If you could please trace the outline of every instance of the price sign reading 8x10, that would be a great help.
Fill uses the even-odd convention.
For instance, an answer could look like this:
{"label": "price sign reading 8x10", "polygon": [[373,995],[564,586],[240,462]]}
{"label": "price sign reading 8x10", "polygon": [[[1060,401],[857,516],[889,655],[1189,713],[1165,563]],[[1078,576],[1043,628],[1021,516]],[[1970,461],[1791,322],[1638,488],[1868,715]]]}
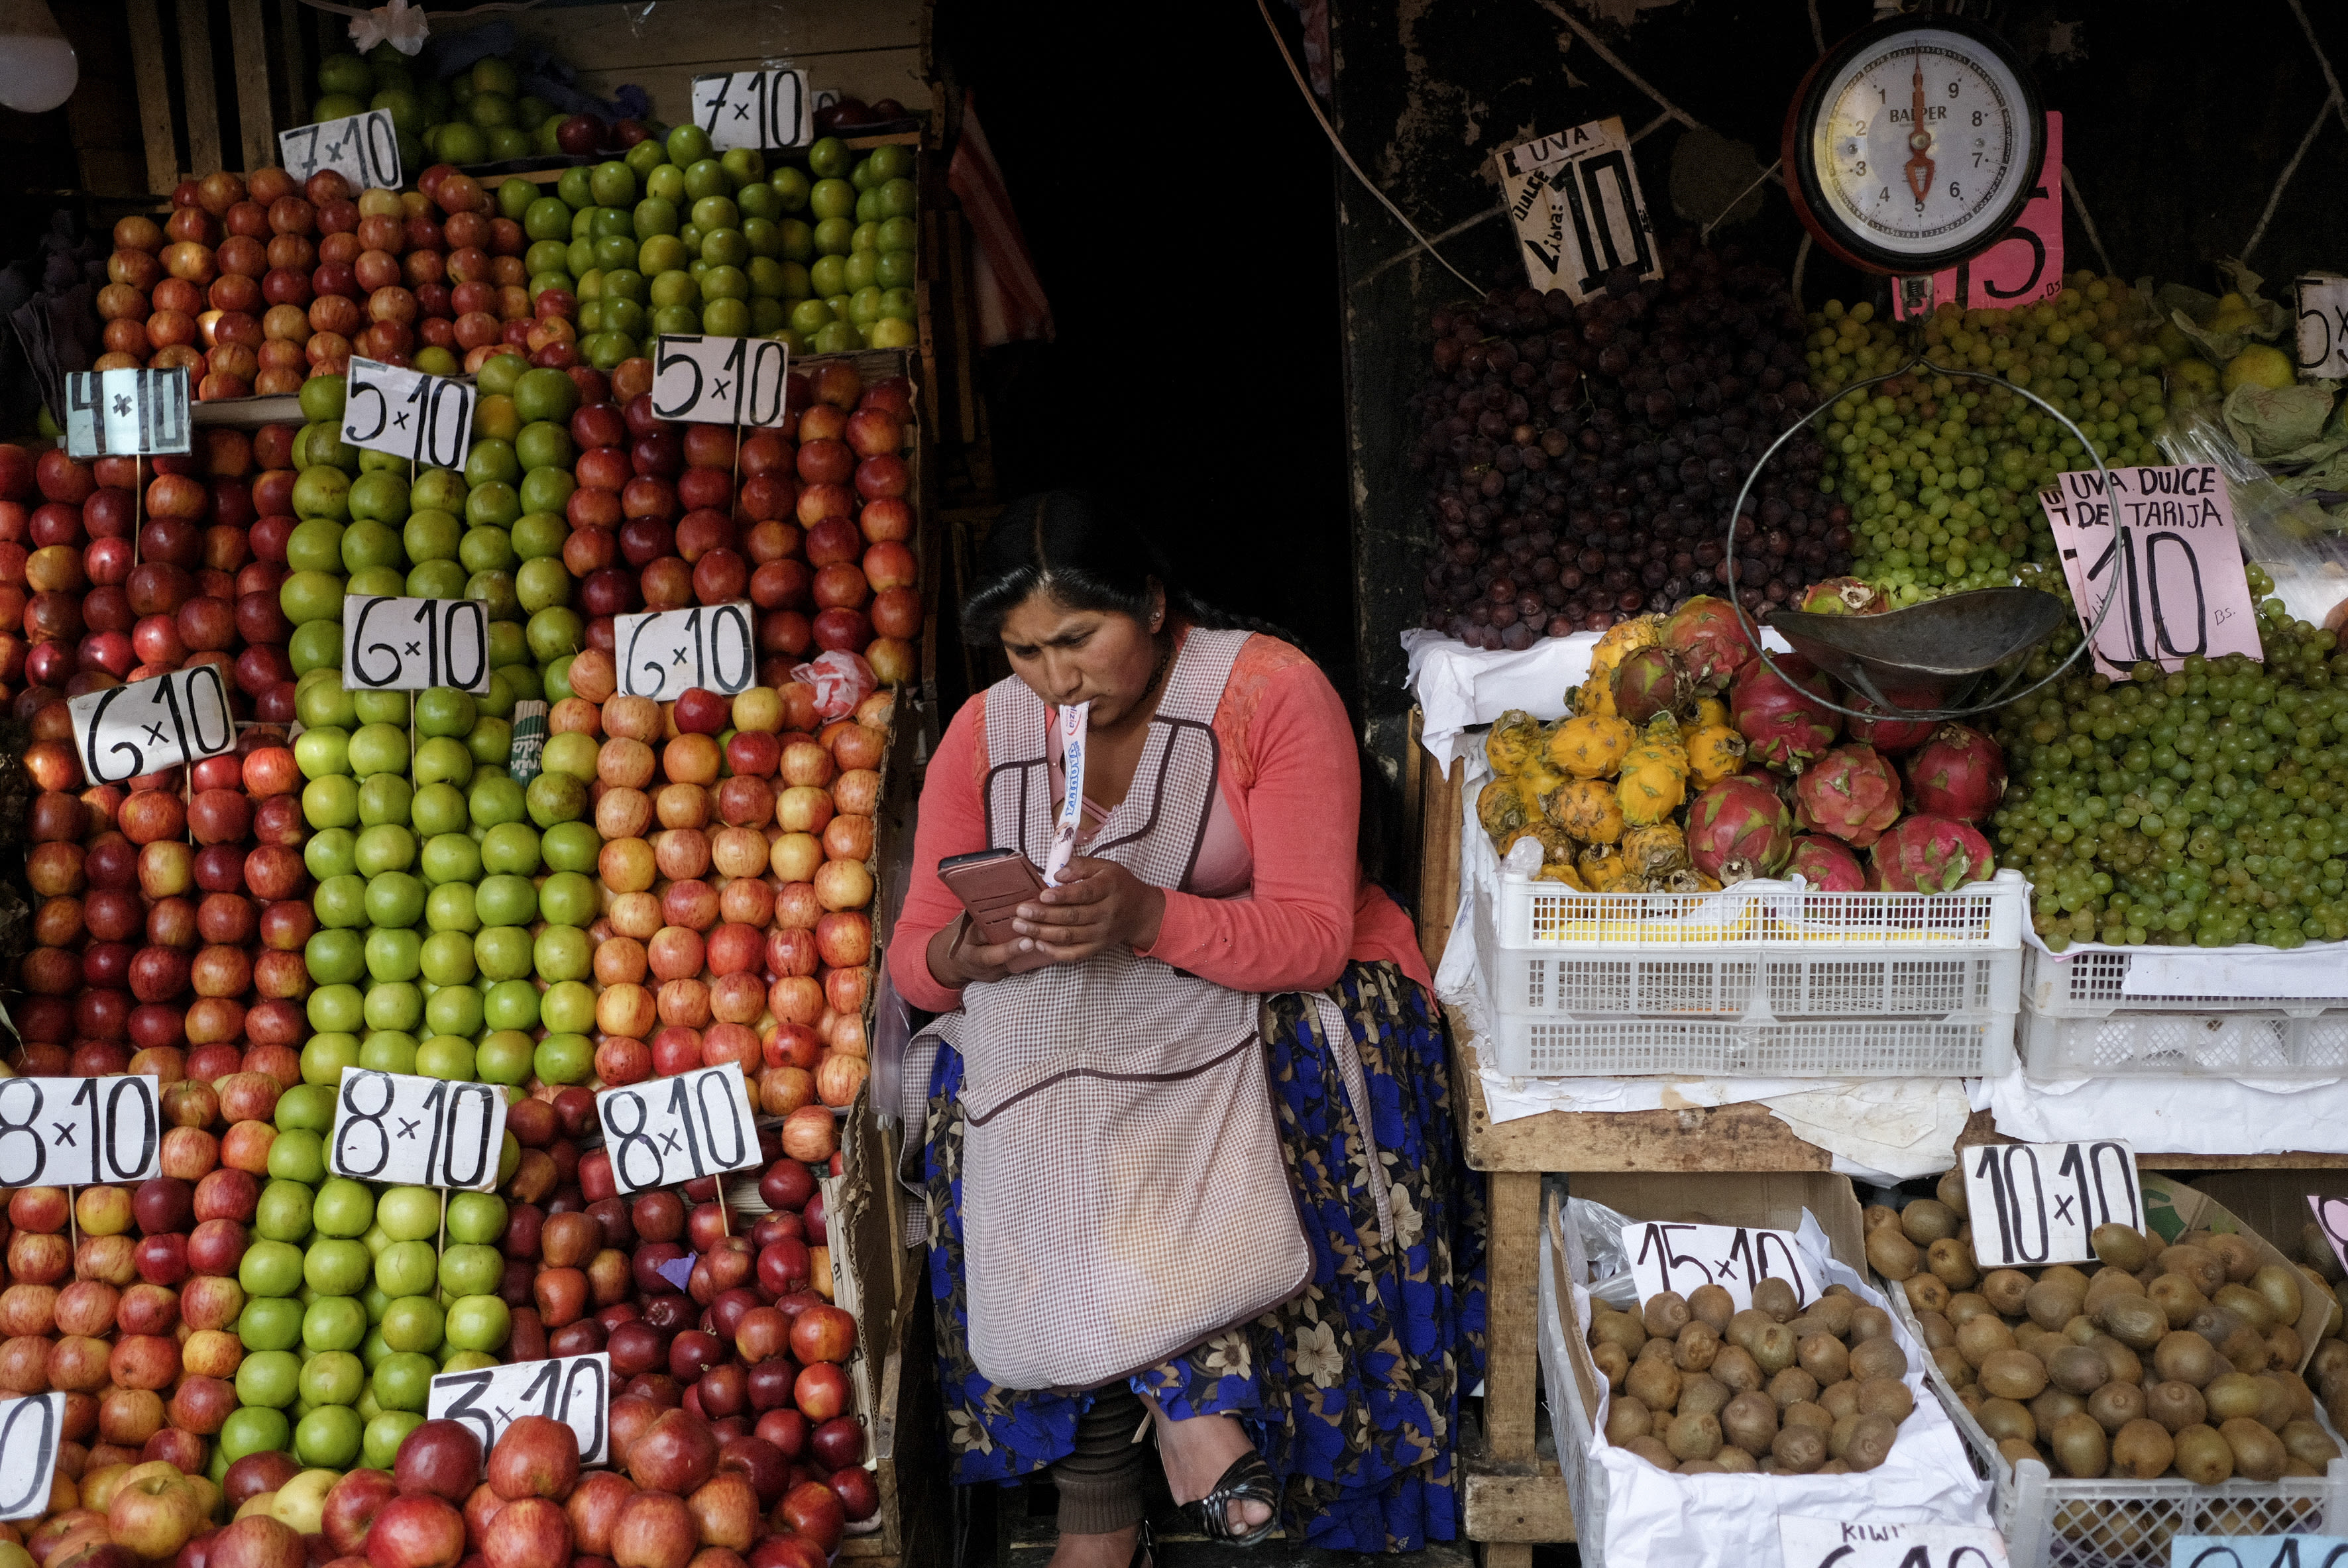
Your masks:
{"label": "price sign reading 8x10", "polygon": [[355,357],[350,360],[342,438],[355,446],[444,468],[461,469],[467,451],[475,399],[474,389],[461,381]]}
{"label": "price sign reading 8x10", "polygon": [[343,669],[346,684],[375,690],[420,690],[440,686],[477,693],[488,691],[487,602],[345,595]]}
{"label": "price sign reading 8x10", "polygon": [[202,665],[168,675],[71,698],[67,708],[77,754],[91,784],[114,784],[175,766],[224,754],[233,749],[236,736],[219,665]]}
{"label": "price sign reading 8x10", "polygon": [[686,689],[697,687],[732,696],[748,688],[756,677],[757,652],[750,604],[738,601],[724,604],[618,616],[615,626],[621,690],[628,695],[671,701]]}
{"label": "price sign reading 8x10", "polygon": [[1985,1145],[1963,1151],[1965,1196],[1972,1222],[1974,1254],[1983,1269],[2091,1261],[2095,1255],[2091,1236],[2097,1226],[2115,1222],[2142,1233],[2146,1220],[2132,1147],[2122,1140],[2093,1142]]}
{"label": "price sign reading 8x10", "polygon": [[160,1143],[162,1131],[158,1078],[117,1076],[77,1078],[20,1078],[0,1080],[0,1186],[77,1186],[140,1181],[160,1174]]}
{"label": "price sign reading 8x10", "polygon": [[596,1097],[598,1120],[603,1130],[616,1191],[623,1196],[755,1165],[759,1160],[758,1140],[746,1081],[738,1066],[728,1064],[642,1084],[604,1090]]}
{"label": "price sign reading 8x10", "polygon": [[356,1180],[479,1191],[495,1189],[508,1107],[498,1088],[481,1083],[458,1082],[348,1067],[342,1070],[327,1163],[333,1172]]}
{"label": "price sign reading 8x10", "polygon": [[428,1385],[427,1415],[431,1419],[453,1419],[469,1425],[480,1437],[484,1452],[491,1449],[514,1419],[536,1414],[571,1426],[577,1437],[582,1465],[602,1464],[608,1446],[606,1414],[610,1386],[609,1356],[602,1351],[470,1371],[435,1375]]}
{"label": "price sign reading 8x10", "polygon": [[788,347],[778,340],[664,334],[656,340],[653,409],[660,418],[691,422],[726,423],[762,428],[779,427],[786,413]]}

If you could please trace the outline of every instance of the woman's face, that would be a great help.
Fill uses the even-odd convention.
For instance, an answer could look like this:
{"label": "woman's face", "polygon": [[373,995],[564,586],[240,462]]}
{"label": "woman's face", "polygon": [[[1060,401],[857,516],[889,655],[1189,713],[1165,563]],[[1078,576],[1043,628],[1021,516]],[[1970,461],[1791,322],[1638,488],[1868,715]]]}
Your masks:
{"label": "woman's face", "polygon": [[[1090,701],[1092,726],[1109,726],[1128,716],[1148,691],[1159,656],[1158,645],[1147,624],[1123,613],[1069,608],[1040,589],[1020,603],[1005,617],[999,636],[1014,674],[1048,705],[1064,706]],[[1163,620],[1162,598],[1152,618]]]}

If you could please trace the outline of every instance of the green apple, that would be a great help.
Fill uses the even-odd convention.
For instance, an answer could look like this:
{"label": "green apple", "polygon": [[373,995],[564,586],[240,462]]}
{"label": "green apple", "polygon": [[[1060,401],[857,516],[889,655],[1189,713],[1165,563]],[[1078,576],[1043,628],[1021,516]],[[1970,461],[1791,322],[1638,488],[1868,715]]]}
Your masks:
{"label": "green apple", "polygon": [[261,1351],[246,1356],[235,1376],[235,1386],[242,1405],[281,1408],[292,1404],[298,1394],[300,1361],[291,1351]]}
{"label": "green apple", "polygon": [[[419,955],[424,979],[439,987],[469,987],[477,972],[473,941],[462,932],[440,931],[425,939]],[[427,1027],[440,994],[437,993],[427,1004]]]}
{"label": "green apple", "polygon": [[457,931],[468,933],[479,931],[480,923],[475,906],[475,887],[470,882],[456,881],[432,887],[427,900],[426,923],[434,931]]}
{"label": "green apple", "polygon": [[[417,849],[415,834],[404,824],[405,810],[400,821],[386,821],[367,827],[359,834],[355,849],[355,862],[357,873],[369,879],[372,885],[383,883],[394,875],[405,875],[415,863]],[[402,923],[378,918],[376,923]]]}
{"label": "green apple", "polygon": [[303,1252],[285,1242],[266,1238],[252,1243],[239,1263],[238,1280],[248,1297],[284,1297],[293,1295],[301,1286],[303,1275]]}
{"label": "green apple", "polygon": [[458,1349],[489,1353],[504,1347],[510,1332],[510,1313],[506,1304],[496,1295],[482,1294],[460,1297],[448,1308],[446,1334],[448,1344]]}
{"label": "green apple", "polygon": [[370,1031],[361,1044],[359,1066],[374,1070],[399,1073],[414,1073],[417,1044],[411,1033],[403,1030],[386,1029]]}
{"label": "green apple", "polygon": [[249,1405],[232,1413],[220,1429],[216,1459],[232,1462],[253,1453],[286,1449],[291,1440],[291,1426],[281,1409]]}
{"label": "green apple", "polygon": [[[461,783],[444,779],[424,785],[417,792],[411,806],[409,821],[417,833],[427,841],[445,835],[463,835],[471,824]],[[428,860],[430,843],[427,842],[425,852]],[[470,783],[469,771],[464,783]]]}
{"label": "green apple", "polygon": [[417,779],[426,786],[438,785],[460,786],[469,781],[475,764],[463,741],[443,736],[422,739],[417,748],[413,766]]}
{"label": "green apple", "polygon": [[410,758],[407,731],[386,723],[368,723],[351,735],[347,748],[352,770],[360,777],[384,772],[405,773]]}
{"label": "green apple", "polygon": [[278,1133],[271,1144],[267,1162],[269,1174],[274,1178],[315,1185],[324,1179],[324,1140],[315,1131],[297,1130]]}
{"label": "green apple", "polygon": [[374,1222],[375,1198],[366,1184],[335,1175],[320,1185],[313,1206],[314,1221],[320,1233],[330,1238],[353,1238],[364,1235]]}
{"label": "green apple", "polygon": [[[325,1473],[336,1475],[351,1467],[360,1456],[365,1431],[357,1412],[343,1405],[324,1404],[301,1418],[293,1433],[294,1451],[298,1463],[322,1468]],[[290,1482],[279,1491],[279,1508],[284,1507],[283,1496],[295,1483]]]}
{"label": "green apple", "polygon": [[333,727],[346,731],[355,724],[355,707],[351,694],[343,687],[337,676],[330,672],[316,672],[303,676],[296,682],[296,717],[309,732]]}
{"label": "green apple", "polygon": [[461,566],[452,559],[426,562],[417,565],[409,572],[404,584],[406,597],[417,598],[450,599],[461,597],[467,575]]}
{"label": "green apple", "polygon": [[312,1226],[314,1198],[311,1187],[297,1181],[281,1180],[272,1181],[263,1191],[254,1212],[253,1226],[259,1236],[273,1242],[297,1243],[309,1233]]}
{"label": "green apple", "polygon": [[528,931],[519,923],[487,925],[473,936],[476,966],[482,979],[493,983],[520,979],[532,973],[533,944]]}
{"label": "green apple", "polygon": [[[455,559],[457,543],[463,529],[457,517],[448,511],[438,509],[412,512],[403,527],[402,543],[408,561],[419,564]],[[461,508],[463,501],[459,499],[456,504]]]}
{"label": "green apple", "polygon": [[[351,1296],[324,1295],[305,1307],[303,1323],[303,1345],[314,1355],[323,1352],[345,1356],[355,1375],[364,1375],[356,1357],[349,1354],[363,1343],[369,1325],[363,1304]],[[357,1396],[355,1390],[335,1402],[345,1402]],[[304,1397],[320,1403],[318,1397],[304,1390]]]}
{"label": "green apple", "polygon": [[[358,1066],[359,1042],[354,1035],[337,1033],[314,1036],[304,1045],[301,1055],[301,1069],[305,1082],[331,1088],[338,1085],[343,1068]],[[363,971],[363,954],[359,962]]]}
{"label": "green apple", "polygon": [[534,1056],[534,1068],[539,1078],[546,1083],[561,1085],[582,1083],[593,1074],[594,1047],[586,1035],[573,1032],[550,1033],[537,1047]]}
{"label": "green apple", "polygon": [[359,822],[358,788],[355,780],[346,775],[335,774],[311,779],[303,792],[303,810],[305,821],[314,829],[346,828]]}
{"label": "green apple", "polygon": [[[510,534],[516,553],[524,562],[559,557],[571,528],[565,516],[551,511],[528,512],[517,521]],[[637,310],[632,303],[620,302],[632,311]]]}
{"label": "green apple", "polygon": [[421,1326],[429,1323],[429,1345],[436,1349],[443,1340],[443,1313],[438,1305],[423,1296],[395,1303],[385,1318],[385,1339],[393,1345],[395,1353],[380,1361],[372,1371],[370,1390],[386,1411],[404,1410],[421,1411],[427,1408],[430,1377],[438,1370],[436,1362],[415,1349],[402,1350],[391,1326],[396,1323],[417,1326],[403,1337],[422,1340]]}
{"label": "green apple", "polygon": [[273,1119],[279,1130],[304,1130],[322,1132],[331,1128],[335,1104],[335,1091],[330,1088],[304,1083],[283,1089],[276,1105]]}
{"label": "green apple", "polygon": [[287,536],[285,548],[288,571],[337,573],[344,570],[341,549],[345,525],[332,517],[314,516],[298,524]]}
{"label": "green apple", "polygon": [[469,1040],[452,1036],[434,1036],[424,1042],[417,1050],[415,1069],[419,1075],[451,1081],[465,1081],[474,1078],[475,1051]]}
{"label": "green apple", "polygon": [[304,1282],[323,1295],[355,1295],[371,1277],[373,1259],[364,1245],[354,1240],[320,1239],[311,1245],[304,1258]]}
{"label": "green apple", "polygon": [[695,199],[695,203],[713,198],[724,200],[727,210],[732,211],[730,193],[735,186],[717,160],[705,156],[684,165],[686,195]]}
{"label": "green apple", "polygon": [[396,729],[407,729],[408,715],[407,694],[403,691],[358,691],[351,694],[351,706],[357,710],[360,725],[386,724]]}
{"label": "green apple", "polygon": [[248,1351],[261,1350],[289,1350],[299,1342],[305,1310],[299,1302],[289,1296],[263,1296],[248,1299],[234,1323],[234,1331]]}
{"label": "green apple", "polygon": [[[421,938],[413,929],[386,923],[371,927],[366,941],[366,963],[371,978],[378,982],[414,981],[420,974]],[[396,881],[392,877],[379,878],[370,885],[370,906],[395,917],[400,912],[411,908],[420,919],[425,895],[420,882],[399,873]],[[378,900],[373,895],[389,882],[393,891]],[[401,1026],[386,1023],[376,1026]]]}
{"label": "green apple", "polygon": [[476,1055],[476,1070],[481,1081],[503,1085],[518,1085],[526,1082],[533,1069],[534,1045],[529,1034],[518,1030],[499,1030],[487,1034],[479,1044]]}
{"label": "green apple", "polygon": [[[430,1035],[471,1037],[480,1033],[485,1018],[482,994],[469,981],[459,983],[440,983],[427,1001],[425,1025]],[[436,933],[466,946],[468,969],[478,974],[478,965],[471,954],[471,939],[463,933]]]}
{"label": "green apple", "polygon": [[533,963],[536,975],[544,981],[576,983],[592,972],[593,944],[583,929],[566,924],[543,926],[533,944]]}
{"label": "green apple", "polygon": [[494,1246],[483,1244],[454,1244],[446,1249],[439,1261],[438,1282],[442,1292],[458,1296],[493,1293],[503,1277],[503,1257]]}
{"label": "green apple", "polygon": [[362,825],[405,824],[409,818],[414,790],[409,781],[399,774],[384,772],[372,775],[359,785],[359,819]]}
{"label": "green apple", "polygon": [[499,1029],[529,1029],[540,1025],[540,993],[528,979],[516,977],[499,981],[490,986],[484,998],[485,1021],[490,1027]]}
{"label": "green apple", "polygon": [[394,1298],[418,1295],[431,1289],[437,1278],[437,1260],[429,1243],[420,1239],[395,1242],[376,1258],[376,1284]]}
{"label": "green apple", "polygon": [[[481,835],[481,869],[495,876],[528,877],[536,874],[544,851],[537,829],[526,823],[501,818]],[[516,792],[526,805],[530,797],[509,778],[497,782]],[[515,923],[490,916],[489,904],[480,905],[482,917],[495,926]],[[480,811],[473,812],[473,820],[478,825],[481,820]],[[535,901],[526,907],[536,908]]]}
{"label": "green apple", "polygon": [[400,1448],[408,1434],[425,1419],[419,1412],[386,1410],[367,1421],[363,1433],[361,1462],[366,1468],[386,1470],[392,1469]]}
{"label": "green apple", "polygon": [[587,813],[590,799],[588,782],[572,775],[543,771],[526,787],[526,801],[532,819],[542,828],[583,818]]}
{"label": "green apple", "polygon": [[324,1032],[357,1032],[365,1022],[365,995],[355,984],[346,982],[323,984],[312,993],[306,1003],[306,1015],[312,1028]]}
{"label": "green apple", "polygon": [[320,882],[355,873],[355,835],[344,827],[316,831],[304,847],[304,869]]}
{"label": "green apple", "polygon": [[[551,825],[541,837],[541,847],[544,864],[552,872],[592,875],[601,851],[602,840],[590,822],[575,821]],[[592,923],[592,919],[572,923]],[[541,890],[541,908],[545,905]]]}
{"label": "green apple", "polygon": [[[420,990],[411,980],[380,977],[366,993],[363,1019],[369,1029],[393,1029],[411,1031],[422,1022],[423,998]],[[420,951],[420,939],[412,931],[376,935],[393,934],[407,938],[409,944],[385,949],[388,953],[403,955]]]}
{"label": "green apple", "polygon": [[448,1235],[453,1242],[464,1244],[492,1245],[503,1235],[508,1219],[508,1209],[505,1201],[494,1193],[462,1191],[448,1194]]}
{"label": "green apple", "polygon": [[376,1222],[396,1242],[422,1240],[436,1235],[439,1223],[440,1194],[432,1189],[419,1186],[397,1186],[387,1189],[376,1202]]}

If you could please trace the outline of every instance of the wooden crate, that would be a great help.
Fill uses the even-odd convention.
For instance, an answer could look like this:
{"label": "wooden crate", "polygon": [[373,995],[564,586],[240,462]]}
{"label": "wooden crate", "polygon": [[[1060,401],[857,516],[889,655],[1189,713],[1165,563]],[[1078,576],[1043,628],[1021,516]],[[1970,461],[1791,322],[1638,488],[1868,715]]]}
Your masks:
{"label": "wooden crate", "polygon": [[125,190],[92,183],[95,193],[166,195],[180,181],[222,170],[248,171],[277,163],[277,131],[306,122],[314,90],[320,32],[306,19],[324,15],[294,0],[124,0],[143,166],[129,166],[102,159],[129,123],[107,98],[94,96],[88,111],[73,114],[75,144],[84,150],[85,179],[126,180],[143,168],[142,181]]}

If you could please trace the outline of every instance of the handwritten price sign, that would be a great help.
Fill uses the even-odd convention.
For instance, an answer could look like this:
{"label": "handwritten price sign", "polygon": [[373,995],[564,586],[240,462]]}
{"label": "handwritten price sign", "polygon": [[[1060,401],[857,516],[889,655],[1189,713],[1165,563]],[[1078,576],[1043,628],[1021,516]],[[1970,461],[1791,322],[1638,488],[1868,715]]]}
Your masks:
{"label": "handwritten price sign", "polygon": [[616,641],[624,656],[620,661],[620,689],[627,694],[671,701],[686,689],[695,686],[731,696],[747,689],[756,676],[757,653],[749,604],[737,601],[725,604],[619,616],[615,627]]}
{"label": "handwritten price sign", "polygon": [[2129,665],[2148,660],[2174,672],[2193,654],[2212,659],[2230,652],[2262,658],[2254,609],[2224,476],[2212,465],[2113,469],[2108,494],[2101,474],[2092,469],[2065,473],[2058,485],[2039,494],[2084,627],[2092,627],[2106,599],[2117,596],[2092,648],[2096,665],[2108,677],[2125,679]]}
{"label": "handwritten price sign", "polygon": [[438,467],[461,468],[466,454],[475,400],[474,388],[460,381],[355,357],[350,362],[342,438],[355,446]]}
{"label": "handwritten price sign", "polygon": [[167,369],[130,368],[67,374],[66,428],[68,456],[78,458],[189,452],[191,448],[189,373],[183,366]]}
{"label": "handwritten price sign", "polygon": [[694,120],[709,135],[711,146],[720,151],[737,149],[779,149],[803,145],[812,139],[815,100],[804,71],[789,67],[695,77],[691,86]]}
{"label": "handwritten price sign", "polygon": [[788,350],[779,340],[664,334],[656,341],[654,410],[661,418],[770,428],[780,425],[786,410]]}
{"label": "handwritten price sign", "polygon": [[1778,1526],[1785,1568],[2005,1568],[2009,1559],[2001,1535],[1989,1527],[1941,1524],[1856,1522],[1781,1514]]}
{"label": "handwritten price sign", "polygon": [[594,1465],[604,1462],[609,1438],[606,1416],[611,1386],[609,1356],[600,1352],[434,1376],[428,1386],[427,1412],[432,1419],[452,1419],[469,1425],[479,1434],[484,1450],[491,1449],[513,1421],[526,1415],[539,1415],[568,1424],[576,1435],[582,1464]]}
{"label": "handwritten price sign", "polygon": [[2113,1222],[2143,1232],[2145,1218],[2133,1148],[2121,1140],[2091,1142],[1983,1145],[1965,1152],[1965,1191],[1973,1228],[1973,1248],[1981,1267],[1987,1269],[2093,1261],[2092,1231]]}
{"label": "handwritten price sign", "polygon": [[0,1520],[17,1521],[39,1518],[48,1508],[61,1448],[67,1394],[52,1392],[0,1403]]}
{"label": "handwritten price sign", "polygon": [[388,109],[373,109],[363,114],[291,129],[279,134],[282,165],[296,181],[305,181],[317,171],[330,169],[342,174],[355,188],[396,190],[402,181],[396,128]]}
{"label": "handwritten price sign", "polygon": [[1940,304],[1953,304],[1962,308],[2008,308],[2054,296],[2063,286],[2065,253],[2063,241],[2062,114],[2049,110],[2046,115],[2046,150],[2039,179],[2013,226],[1984,252],[1955,268],[1932,274],[1929,294],[1911,300],[1903,290],[1894,289],[1895,315],[1903,320],[1927,315]]}
{"label": "handwritten price sign", "polygon": [[1804,1262],[1797,1238],[1790,1232],[1703,1224],[1639,1222],[1622,1226],[1620,1236],[1626,1255],[1632,1259],[1633,1281],[1642,1300],[1669,1290],[1684,1295],[1704,1284],[1716,1284],[1727,1290],[1739,1311],[1751,1305],[1753,1286],[1761,1279],[1777,1277],[1792,1284],[1799,1305],[1817,1298],[1820,1288]]}
{"label": "handwritten price sign", "polygon": [[1606,273],[1629,265],[1643,279],[1661,276],[1660,256],[1637,179],[1630,141],[1620,118],[1608,118],[1501,150],[1495,158],[1528,279],[1536,290],[1560,288],[1578,303],[1592,291]]}
{"label": "handwritten price sign", "polygon": [[754,1166],[759,1160],[758,1139],[744,1077],[738,1066],[730,1063],[634,1086],[606,1089],[596,1097],[599,1123],[604,1130],[615,1186],[622,1196]]}
{"label": "handwritten price sign", "polygon": [[235,747],[234,727],[219,666],[201,664],[191,668],[72,698],[67,706],[76,747],[90,781],[96,784],[114,784],[175,766],[228,753]]}

